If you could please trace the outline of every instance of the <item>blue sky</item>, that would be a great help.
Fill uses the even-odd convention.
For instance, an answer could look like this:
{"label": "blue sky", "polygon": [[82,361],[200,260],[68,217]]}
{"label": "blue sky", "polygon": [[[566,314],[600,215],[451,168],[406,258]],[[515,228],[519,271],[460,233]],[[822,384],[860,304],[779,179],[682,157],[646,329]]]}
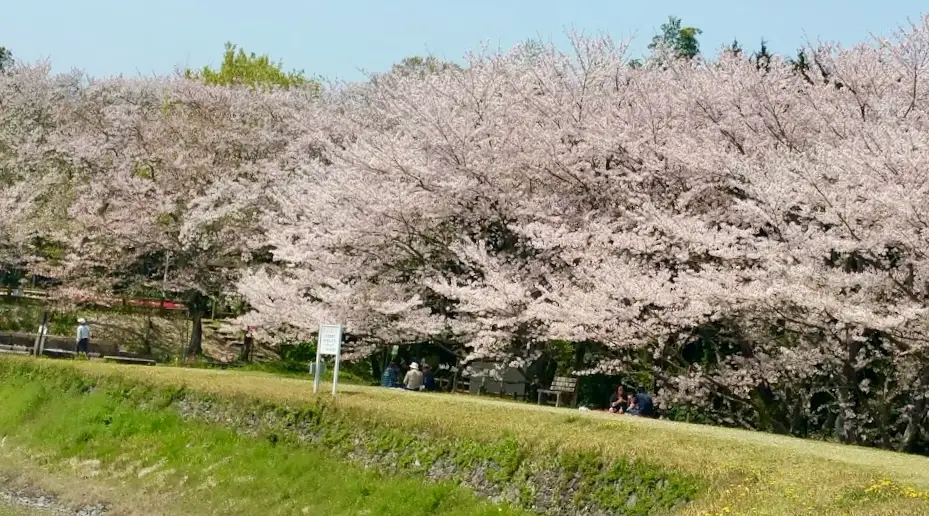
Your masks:
{"label": "blue sky", "polygon": [[269,54],[288,68],[302,69],[312,75],[353,80],[363,78],[361,70],[382,71],[405,56],[431,54],[454,61],[483,42],[506,48],[534,36],[563,44],[565,29],[574,28],[592,34],[606,32],[618,40],[635,36],[633,50],[639,54],[670,13],[703,30],[701,45],[706,52],[736,38],[752,51],[763,36],[773,51],[792,54],[806,39],[822,39],[850,44],[870,38],[869,34],[886,35],[909,18],[917,22],[929,6],[916,0],[851,1],[819,0],[720,0],[686,1],[576,0],[572,1],[480,0],[457,1],[395,0],[391,1],[347,0],[343,2],[266,0],[248,2],[240,0],[37,0],[7,2],[0,13],[0,44],[12,50],[16,58],[28,61],[50,59],[54,68],[63,71],[76,66],[95,76],[122,74],[167,74],[177,67],[216,64],[220,58],[224,42],[232,41],[251,51]]}

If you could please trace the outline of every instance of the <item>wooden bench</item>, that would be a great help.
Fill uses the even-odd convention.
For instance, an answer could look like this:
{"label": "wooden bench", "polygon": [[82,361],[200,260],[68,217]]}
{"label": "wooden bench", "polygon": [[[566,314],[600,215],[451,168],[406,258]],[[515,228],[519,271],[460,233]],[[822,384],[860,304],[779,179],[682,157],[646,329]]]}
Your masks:
{"label": "wooden bench", "polygon": [[[522,400],[526,402],[528,393],[527,382],[523,381],[499,381],[500,389],[498,393],[500,398],[512,397],[514,401]],[[508,393],[508,387],[511,387]]]}
{"label": "wooden bench", "polygon": [[52,358],[74,358],[77,354],[75,351],[67,349],[57,348],[49,348],[47,347],[41,350],[41,354]]}
{"label": "wooden bench", "polygon": [[106,355],[102,357],[104,361],[109,361],[127,363],[141,364],[146,365],[156,365],[156,361],[152,359],[136,357]]}
{"label": "wooden bench", "polygon": [[468,394],[470,391],[470,384],[471,380],[470,377],[458,377],[453,379],[451,392]]}
{"label": "wooden bench", "polygon": [[452,379],[445,377],[436,377],[435,380],[438,391],[443,392],[451,392],[452,388]]}
{"label": "wooden bench", "polygon": [[230,366],[228,363],[219,361],[208,357],[203,357],[200,359],[200,363],[213,367],[221,369],[226,369]]}
{"label": "wooden bench", "polygon": [[[76,358],[79,354],[75,351],[70,349],[54,348],[43,348],[42,354],[51,358]],[[96,352],[92,351],[86,354],[88,358],[99,358],[103,356]]]}
{"label": "wooden bench", "polygon": [[553,396],[556,398],[556,407],[560,407],[562,396],[570,397],[572,407],[576,407],[577,399],[576,393],[577,385],[577,379],[566,377],[555,377],[553,381],[550,389],[539,389],[538,394],[538,405],[542,404],[543,396],[547,399]]}

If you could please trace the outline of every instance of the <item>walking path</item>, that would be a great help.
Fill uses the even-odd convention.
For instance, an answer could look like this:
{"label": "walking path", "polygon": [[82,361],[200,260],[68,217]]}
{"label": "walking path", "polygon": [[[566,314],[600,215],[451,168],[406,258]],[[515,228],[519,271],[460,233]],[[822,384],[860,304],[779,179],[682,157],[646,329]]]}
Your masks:
{"label": "walking path", "polygon": [[[64,516],[107,516],[108,512],[106,507],[99,505],[83,507],[71,507],[59,501],[52,495],[31,490],[13,489],[8,489],[0,483],[0,514],[5,514],[2,509],[9,508],[14,509],[13,514],[26,514]],[[22,513],[15,511],[15,509],[24,509]]]}

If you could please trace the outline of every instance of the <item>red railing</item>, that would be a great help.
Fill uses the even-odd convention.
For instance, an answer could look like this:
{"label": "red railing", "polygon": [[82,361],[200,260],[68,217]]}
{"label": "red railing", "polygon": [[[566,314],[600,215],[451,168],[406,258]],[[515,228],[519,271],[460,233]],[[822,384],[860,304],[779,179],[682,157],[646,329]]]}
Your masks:
{"label": "red railing", "polygon": [[[133,306],[153,308],[161,308],[169,310],[186,310],[186,304],[179,302],[170,300],[152,299],[125,299],[113,297],[95,296],[90,296],[81,300],[109,306],[118,305],[124,303]],[[48,294],[45,291],[37,289],[22,289],[17,292],[16,290],[12,291],[14,296],[18,295],[23,297],[38,298],[46,298]]]}

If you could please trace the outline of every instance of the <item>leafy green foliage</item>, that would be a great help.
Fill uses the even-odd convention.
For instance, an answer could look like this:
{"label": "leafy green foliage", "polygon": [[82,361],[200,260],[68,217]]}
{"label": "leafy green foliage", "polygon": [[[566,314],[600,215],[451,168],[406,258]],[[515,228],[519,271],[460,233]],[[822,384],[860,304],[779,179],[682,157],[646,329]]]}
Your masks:
{"label": "leafy green foliage", "polygon": [[12,52],[8,49],[6,47],[0,46],[0,72],[9,69],[14,63]]}
{"label": "leafy green foliage", "polygon": [[406,76],[413,76],[424,77],[427,75],[440,72],[451,69],[460,69],[459,65],[452,63],[438,60],[436,57],[432,56],[423,57],[419,56],[411,56],[405,58],[399,63],[393,65],[391,72]]}
{"label": "leafy green foliage", "polygon": [[680,18],[669,16],[668,22],[661,25],[659,34],[653,37],[652,41],[647,48],[654,50],[662,46],[666,47],[673,51],[677,58],[685,58],[689,59],[698,55],[700,51],[697,36],[703,33],[701,29],[694,27],[684,27]]}
{"label": "leafy green foliage", "polygon": [[218,69],[205,66],[199,70],[186,69],[185,74],[188,78],[202,80],[207,84],[213,85],[236,86],[246,86],[258,90],[304,88],[316,93],[321,90],[321,86],[317,80],[307,78],[302,70],[284,71],[282,63],[272,61],[268,55],[258,55],[254,53],[248,53],[243,49],[231,43],[226,43],[222,63]]}
{"label": "leafy green foliage", "polygon": [[22,281],[25,277],[25,273],[24,269],[16,267],[5,267],[0,264],[0,288],[14,289],[20,286]]}
{"label": "leafy green foliage", "polygon": [[730,45],[727,50],[733,55],[738,56],[742,54],[743,50],[740,43],[735,38]]}
{"label": "leafy green foliage", "polygon": [[755,64],[758,70],[768,72],[770,68],[771,61],[773,57],[770,53],[767,47],[767,41],[763,39],[761,41],[759,50],[752,55],[752,60]]}

